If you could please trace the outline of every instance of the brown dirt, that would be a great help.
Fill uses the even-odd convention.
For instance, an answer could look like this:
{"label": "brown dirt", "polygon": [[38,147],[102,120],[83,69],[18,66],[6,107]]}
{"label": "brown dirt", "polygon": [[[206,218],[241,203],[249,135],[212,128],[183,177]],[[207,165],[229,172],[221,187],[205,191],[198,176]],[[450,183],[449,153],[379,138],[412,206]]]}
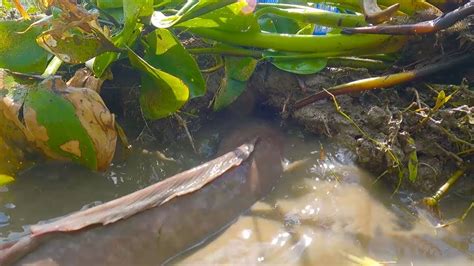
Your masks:
{"label": "brown dirt", "polygon": [[[376,175],[389,171],[383,179],[394,185],[398,184],[400,170],[405,171],[404,178],[408,177],[407,168],[410,154],[416,149],[418,160],[418,176],[415,182],[402,182],[402,186],[426,192],[436,191],[462,162],[470,163],[473,156],[457,156],[456,154],[473,147],[473,125],[472,116],[474,100],[474,93],[465,87],[432,85],[430,89],[422,84],[412,84],[407,86],[337,97],[337,102],[342,109],[365,133],[361,132],[353,123],[341,115],[336,109],[332,99],[319,101],[294,112],[290,118],[312,133],[328,137],[352,150],[357,156],[357,162],[362,166]],[[256,75],[251,83],[252,88],[269,97],[263,103],[277,110],[283,110],[285,104],[301,98],[303,94],[294,76],[269,66],[263,66],[260,71],[267,75]],[[369,73],[363,69],[327,69],[315,75],[301,77],[307,87],[307,94],[333,85],[358,79],[368,77]],[[443,108],[434,114],[426,124],[419,126],[420,122],[434,104],[438,91],[444,90],[448,95],[456,90],[460,89],[449,103]],[[395,167],[397,164],[389,154],[388,149],[399,161],[400,168]],[[417,111],[417,96],[424,111]],[[408,141],[410,137],[414,139],[415,146]],[[467,144],[460,140],[472,143]]]}

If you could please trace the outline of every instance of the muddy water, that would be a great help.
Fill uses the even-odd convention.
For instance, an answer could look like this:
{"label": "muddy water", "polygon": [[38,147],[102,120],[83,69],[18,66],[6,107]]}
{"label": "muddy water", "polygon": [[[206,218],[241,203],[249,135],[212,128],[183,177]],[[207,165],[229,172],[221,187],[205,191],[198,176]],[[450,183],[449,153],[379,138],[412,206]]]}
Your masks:
{"label": "muddy water", "polygon": [[[435,224],[428,214],[414,207],[413,201],[422,196],[400,192],[391,197],[391,192],[384,189],[380,183],[373,184],[374,178],[352,164],[351,154],[338,146],[304,134],[298,128],[289,126],[283,129],[286,136],[286,163],[306,159],[298,168],[286,173],[272,192],[219,234],[210,238],[197,247],[178,256],[171,262],[184,265],[235,264],[350,265],[355,257],[362,258],[366,256],[379,261],[419,265],[471,265],[474,261],[474,220],[472,214],[464,223],[442,229],[435,229]],[[138,144],[126,161],[116,161],[109,171],[103,174],[93,173],[75,166],[61,164],[52,164],[34,168],[22,174],[16,183],[0,190],[0,242],[17,237],[24,231],[23,227],[106,201],[134,191],[207,160],[215,151],[216,144],[234,124],[245,125],[248,121],[226,122],[227,118],[221,118],[205,128],[194,136],[199,155],[192,152],[186,140],[179,146],[152,145],[169,156],[175,158],[176,162],[167,161],[153,154],[144,154]],[[453,195],[446,200],[443,209],[447,215],[461,215],[468,202]]]}

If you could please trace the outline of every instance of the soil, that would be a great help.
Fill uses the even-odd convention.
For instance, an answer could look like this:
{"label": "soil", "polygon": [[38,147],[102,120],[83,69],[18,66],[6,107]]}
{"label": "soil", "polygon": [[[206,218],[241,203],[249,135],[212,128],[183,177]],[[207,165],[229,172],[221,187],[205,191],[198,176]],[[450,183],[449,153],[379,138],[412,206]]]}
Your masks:
{"label": "soil", "polygon": [[[385,174],[383,179],[395,186],[399,185],[400,178],[407,178],[410,155],[416,150],[418,173],[415,182],[401,182],[402,187],[424,192],[435,192],[461,164],[470,163],[473,157],[455,155],[473,147],[472,142],[473,125],[472,116],[474,100],[474,93],[464,86],[410,84],[411,85],[382,90],[378,90],[356,94],[337,96],[337,102],[343,112],[350,117],[352,122],[338,112],[332,99],[322,100],[293,112],[288,119],[294,120],[312,133],[329,137],[353,151],[356,155],[358,164],[378,176]],[[294,76],[269,66],[263,66],[267,75],[256,75],[251,84],[252,89],[257,90],[263,95],[268,96],[264,104],[278,110],[283,110],[285,104],[290,105],[293,99],[299,99],[303,96],[333,85],[368,77],[369,73],[365,70],[357,69],[327,69],[315,75],[305,77],[301,77],[308,92],[303,93]],[[428,114],[435,103],[437,95],[443,89],[447,95],[457,92],[446,106],[435,112],[425,124],[420,123]],[[399,175],[402,170],[403,176]]]}

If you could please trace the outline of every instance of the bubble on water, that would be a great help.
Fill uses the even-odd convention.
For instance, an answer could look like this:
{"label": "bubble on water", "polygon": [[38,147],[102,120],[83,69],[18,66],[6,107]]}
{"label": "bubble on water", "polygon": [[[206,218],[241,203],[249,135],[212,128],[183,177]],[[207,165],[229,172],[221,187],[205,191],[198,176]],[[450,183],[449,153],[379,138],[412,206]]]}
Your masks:
{"label": "bubble on water", "polygon": [[11,203],[6,203],[4,206],[5,208],[9,209],[13,209],[17,206],[15,204]]}
{"label": "bubble on water", "polygon": [[241,233],[242,238],[245,239],[249,239],[252,233],[253,232],[249,229],[244,229]]}
{"label": "bubble on water", "polygon": [[3,226],[7,225],[9,223],[10,217],[2,212],[0,212],[0,227]]}

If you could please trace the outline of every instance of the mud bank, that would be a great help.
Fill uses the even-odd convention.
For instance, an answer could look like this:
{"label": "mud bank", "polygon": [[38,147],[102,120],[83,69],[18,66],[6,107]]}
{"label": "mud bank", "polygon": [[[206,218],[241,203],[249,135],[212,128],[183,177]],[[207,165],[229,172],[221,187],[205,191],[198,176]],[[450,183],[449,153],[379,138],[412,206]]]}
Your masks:
{"label": "mud bank", "polygon": [[[262,104],[279,111],[282,116],[295,121],[314,134],[326,136],[352,150],[357,156],[357,163],[377,176],[384,174],[383,179],[397,186],[400,176],[399,172],[404,170],[403,179],[408,177],[408,161],[415,150],[418,161],[418,174],[414,183],[402,179],[401,186],[425,192],[434,192],[462,163],[470,162],[473,157],[464,152],[472,148],[472,140],[473,126],[472,117],[474,94],[467,86],[433,85],[419,83],[387,89],[336,97],[340,110],[338,111],[332,99],[322,100],[292,112],[287,110],[295,99],[300,99],[305,95],[339,84],[371,76],[365,69],[330,68],[315,75],[300,77],[299,83],[294,76],[269,66],[262,66],[264,75],[256,75],[251,83],[252,89],[267,97]],[[435,104],[438,93],[443,90],[448,95],[456,92],[448,103],[436,112],[432,108]],[[344,117],[341,111],[349,116],[351,120]]]}
{"label": "mud bank", "polygon": [[[368,70],[349,68],[328,68],[319,73],[312,75],[298,76],[281,71],[269,64],[261,64],[249,82],[247,90],[236,102],[225,111],[233,114],[243,115],[264,110],[269,113],[273,113],[288,122],[295,122],[314,134],[325,137],[350,149],[356,156],[358,164],[394,187],[400,183],[402,187],[423,192],[435,192],[462,163],[469,163],[472,159],[473,122],[474,94],[467,84],[455,86],[451,85],[436,85],[420,82],[392,88],[348,95],[337,96],[337,102],[342,111],[350,117],[352,122],[338,112],[332,99],[322,100],[297,110],[291,110],[291,105],[297,100],[317,91],[339,84],[371,76]],[[135,132],[129,132],[131,139],[140,138],[146,141],[152,140],[170,145],[180,142],[189,142],[184,122],[191,136],[201,128],[204,121],[213,119],[214,114],[210,106],[214,93],[219,87],[223,72],[219,71],[206,76],[208,92],[205,96],[191,100],[182,110],[178,117],[172,117],[153,122],[145,122],[135,100],[139,89],[130,78],[130,73],[127,74],[129,84],[121,89],[121,103],[114,108],[125,124],[133,121]],[[408,163],[415,150],[417,157],[417,177],[414,182],[408,181]],[[455,94],[445,105],[435,112],[433,110],[439,91],[444,91],[446,95]],[[466,175],[472,175],[472,170],[468,170]],[[108,84],[104,84],[105,92]]]}

